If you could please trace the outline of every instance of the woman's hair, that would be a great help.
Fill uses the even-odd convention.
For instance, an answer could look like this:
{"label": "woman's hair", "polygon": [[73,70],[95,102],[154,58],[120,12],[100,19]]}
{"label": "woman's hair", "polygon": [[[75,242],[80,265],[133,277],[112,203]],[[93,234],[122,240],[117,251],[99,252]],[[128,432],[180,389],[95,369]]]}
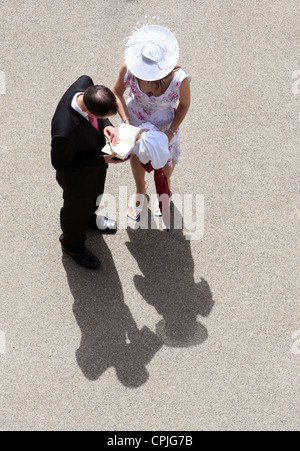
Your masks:
{"label": "woman's hair", "polygon": [[116,98],[112,91],[104,86],[97,85],[95,86],[90,86],[85,92],[83,100],[86,107],[90,113],[97,117],[106,117],[109,115],[114,115],[118,112],[118,107]]}

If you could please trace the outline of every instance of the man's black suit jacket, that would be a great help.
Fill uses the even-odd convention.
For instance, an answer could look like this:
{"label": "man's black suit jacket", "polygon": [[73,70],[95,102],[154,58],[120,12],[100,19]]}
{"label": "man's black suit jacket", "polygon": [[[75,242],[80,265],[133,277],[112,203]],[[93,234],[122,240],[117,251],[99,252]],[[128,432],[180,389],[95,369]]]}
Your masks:
{"label": "man's black suit jacket", "polygon": [[86,76],[82,76],[69,88],[62,98],[57,108],[52,121],[52,128],[51,159],[53,167],[57,170],[57,180],[67,197],[82,198],[90,197],[103,192],[107,169],[102,150],[105,144],[105,139],[103,131],[105,127],[112,125],[109,120],[98,119],[99,127],[99,131],[80,114],[73,109],[71,105],[73,99],[76,93],[81,92],[85,92],[87,88],[93,84],[92,78]]}

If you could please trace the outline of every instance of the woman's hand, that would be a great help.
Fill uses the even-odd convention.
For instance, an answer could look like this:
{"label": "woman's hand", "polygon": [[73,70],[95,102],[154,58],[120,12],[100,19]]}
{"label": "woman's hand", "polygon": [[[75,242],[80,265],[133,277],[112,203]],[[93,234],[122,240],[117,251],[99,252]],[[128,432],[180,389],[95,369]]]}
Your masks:
{"label": "woman's hand", "polygon": [[142,134],[145,132],[151,131],[148,129],[141,129],[140,133],[137,139],[137,141],[141,139],[142,139]]}
{"label": "woman's hand", "polygon": [[119,142],[119,134],[118,130],[111,126],[109,126],[104,129],[104,136],[110,141],[113,146],[116,146]]}
{"label": "woman's hand", "polygon": [[170,144],[174,137],[174,135],[168,130],[167,130],[164,132],[168,138],[168,140],[169,144]]}

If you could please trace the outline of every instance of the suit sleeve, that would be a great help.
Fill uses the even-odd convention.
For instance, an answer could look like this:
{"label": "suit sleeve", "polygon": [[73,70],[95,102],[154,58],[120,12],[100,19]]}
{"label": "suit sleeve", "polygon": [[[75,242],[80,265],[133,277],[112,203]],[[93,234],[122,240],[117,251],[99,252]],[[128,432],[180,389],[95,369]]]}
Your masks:
{"label": "suit sleeve", "polygon": [[97,167],[102,166],[106,164],[103,156],[96,156],[85,158],[77,156],[76,147],[73,141],[67,138],[59,136],[53,136],[51,146],[51,161],[54,168],[59,171],[66,172],[79,172],[88,167]]}
{"label": "suit sleeve", "polygon": [[103,125],[103,129],[104,129],[109,126],[113,126],[113,125],[110,121],[109,119],[104,119],[106,120],[101,119]]}

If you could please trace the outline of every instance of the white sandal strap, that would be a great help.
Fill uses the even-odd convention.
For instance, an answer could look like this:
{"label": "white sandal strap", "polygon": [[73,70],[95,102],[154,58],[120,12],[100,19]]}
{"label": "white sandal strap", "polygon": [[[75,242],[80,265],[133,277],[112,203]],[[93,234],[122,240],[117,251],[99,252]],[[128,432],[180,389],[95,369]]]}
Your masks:
{"label": "white sandal strap", "polygon": [[129,208],[131,208],[136,211],[140,214],[142,213],[143,209],[143,205],[137,206],[132,203],[134,202],[130,202],[128,205]]}
{"label": "white sandal strap", "polygon": [[143,202],[138,206],[134,204],[133,200],[135,196],[136,195],[133,195],[130,200],[128,207],[129,207],[135,210],[139,213],[141,214],[143,210],[144,206],[145,196],[143,196]]}

